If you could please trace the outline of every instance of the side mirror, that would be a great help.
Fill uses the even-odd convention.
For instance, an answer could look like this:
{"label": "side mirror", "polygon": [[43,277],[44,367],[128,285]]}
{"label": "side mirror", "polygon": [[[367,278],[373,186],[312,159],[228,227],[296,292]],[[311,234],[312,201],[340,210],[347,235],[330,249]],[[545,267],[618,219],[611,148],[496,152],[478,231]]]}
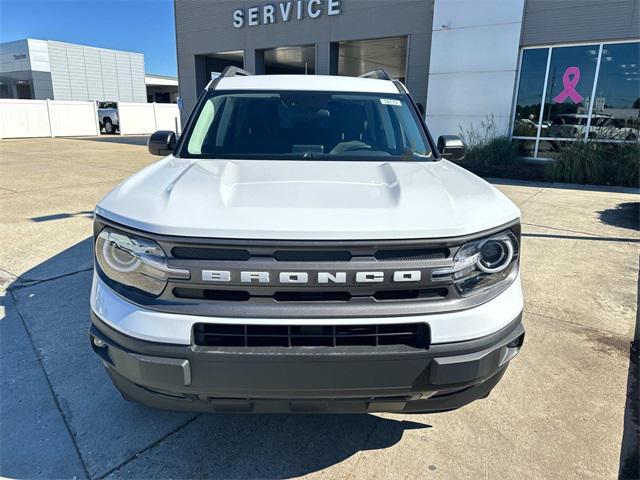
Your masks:
{"label": "side mirror", "polygon": [[176,146],[177,140],[175,132],[171,131],[157,131],[149,137],[148,144],[148,150],[153,155],[162,156],[166,156],[174,152]]}
{"label": "side mirror", "polygon": [[422,103],[418,103],[416,104],[419,111],[424,117],[425,114],[425,108],[423,104]]}
{"label": "side mirror", "polygon": [[452,161],[458,161],[464,159],[466,152],[466,147],[462,139],[456,135],[443,135],[438,138],[437,144],[437,148],[441,156],[445,159]]}

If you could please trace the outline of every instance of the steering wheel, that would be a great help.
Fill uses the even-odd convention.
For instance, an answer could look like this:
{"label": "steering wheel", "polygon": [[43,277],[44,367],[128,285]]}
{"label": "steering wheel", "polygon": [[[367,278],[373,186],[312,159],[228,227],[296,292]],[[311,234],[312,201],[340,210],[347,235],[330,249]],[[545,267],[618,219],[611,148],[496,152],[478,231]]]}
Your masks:
{"label": "steering wheel", "polygon": [[363,145],[351,145],[349,146],[344,150],[345,152],[354,151],[371,150],[372,148],[371,146],[366,144],[361,144]]}
{"label": "steering wheel", "polygon": [[356,141],[344,142],[340,143],[333,148],[330,153],[332,154],[336,154],[350,152],[370,150],[372,149],[372,146],[360,141]]}

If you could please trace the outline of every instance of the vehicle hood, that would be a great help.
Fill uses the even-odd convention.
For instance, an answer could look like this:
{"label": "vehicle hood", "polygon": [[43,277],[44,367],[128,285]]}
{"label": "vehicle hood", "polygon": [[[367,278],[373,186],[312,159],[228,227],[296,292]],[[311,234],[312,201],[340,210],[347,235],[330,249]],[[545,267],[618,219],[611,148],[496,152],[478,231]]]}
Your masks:
{"label": "vehicle hood", "polygon": [[184,159],[169,156],[132,176],[107,195],[97,206],[96,213],[115,222],[134,228],[159,234],[219,238],[344,240],[431,238],[465,235],[497,227],[519,218],[520,211],[509,199],[491,185],[449,161],[424,162],[306,161]]}

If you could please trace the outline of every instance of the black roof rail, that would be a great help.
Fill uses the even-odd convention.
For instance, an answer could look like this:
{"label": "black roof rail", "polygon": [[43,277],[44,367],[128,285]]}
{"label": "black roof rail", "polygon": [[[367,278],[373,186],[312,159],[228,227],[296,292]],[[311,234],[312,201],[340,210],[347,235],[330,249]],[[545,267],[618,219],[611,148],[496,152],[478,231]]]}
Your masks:
{"label": "black roof rail", "polygon": [[227,66],[223,71],[220,76],[224,78],[228,77],[241,76],[252,76],[254,75],[250,72],[241,68],[234,66]]}
{"label": "black roof rail", "polygon": [[405,85],[399,80],[393,80],[394,85],[397,87],[399,92],[402,93],[409,93]]}
{"label": "black roof rail", "polygon": [[219,76],[209,82],[205,88],[205,90],[213,90],[221,79],[226,78],[240,76],[253,76],[253,74],[241,68],[234,66],[225,67]]}
{"label": "black roof rail", "polygon": [[392,80],[392,79],[384,69],[378,69],[363,74],[358,77],[359,78],[379,79],[380,80]]}

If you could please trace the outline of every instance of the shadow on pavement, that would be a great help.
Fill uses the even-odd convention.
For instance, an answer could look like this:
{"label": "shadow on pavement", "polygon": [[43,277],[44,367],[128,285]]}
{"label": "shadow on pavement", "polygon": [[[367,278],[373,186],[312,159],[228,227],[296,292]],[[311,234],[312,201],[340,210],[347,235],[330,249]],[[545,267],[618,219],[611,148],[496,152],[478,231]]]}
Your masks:
{"label": "shadow on pavement", "polygon": [[[241,415],[205,414],[200,416],[191,424],[162,442],[155,448],[114,471],[113,476],[117,478],[252,478],[277,479],[298,477],[328,468],[348,459],[358,452],[388,448],[400,442],[406,430],[429,428],[428,425],[366,415],[302,415]],[[346,477],[355,465],[351,464],[341,473],[339,469],[334,472],[335,477]]]}
{"label": "shadow on pavement", "polygon": [[605,210],[598,212],[600,220],[607,225],[628,229],[636,231],[640,230],[640,202],[628,202],[619,204],[614,208]]}
{"label": "shadow on pavement", "polygon": [[94,212],[90,210],[89,211],[69,212],[62,213],[42,216],[34,217],[31,218],[32,221],[37,223],[49,221],[69,218],[76,217],[85,217],[89,218],[93,217]]}
{"label": "shadow on pavement", "polygon": [[[174,477],[191,478],[287,478],[321,470],[341,462],[361,451],[391,447],[400,441],[405,431],[431,427],[423,424],[368,415],[322,416],[192,414],[154,410],[123,400],[111,383],[88,341],[89,303],[92,275],[92,238],[87,238],[29,271],[9,286],[10,301],[1,326],[14,328],[18,334],[2,338],[2,355],[17,351],[27,353],[18,368],[2,369],[3,393],[8,385],[14,402],[2,404],[0,423],[0,475],[17,478],[102,477],[109,475],[142,478]],[[46,417],[32,405],[49,405]],[[22,377],[39,375],[27,384]],[[82,463],[70,459],[76,459],[78,450]]]}
{"label": "shadow on pavement", "polygon": [[[32,285],[37,285],[42,282],[52,280],[81,272],[85,272],[93,268],[93,261],[92,250],[93,246],[91,238],[88,238],[61,252],[47,261],[43,262],[22,274],[22,275],[6,288],[9,289],[17,289]],[[55,302],[61,302],[66,301],[66,294],[61,298],[51,299]],[[68,295],[72,295],[77,292],[69,292]]]}
{"label": "shadow on pavement", "polygon": [[82,140],[99,142],[108,143],[115,143],[131,145],[137,145],[146,146],[149,135],[139,136],[133,136],[111,135],[102,135],[98,137],[66,137],[75,140]]}
{"label": "shadow on pavement", "polygon": [[633,340],[630,346],[630,360],[627,381],[627,396],[625,408],[623,437],[621,447],[619,474],[619,479],[636,479],[640,478],[640,397],[640,299],[640,271],[638,277],[638,283],[636,323]]}

